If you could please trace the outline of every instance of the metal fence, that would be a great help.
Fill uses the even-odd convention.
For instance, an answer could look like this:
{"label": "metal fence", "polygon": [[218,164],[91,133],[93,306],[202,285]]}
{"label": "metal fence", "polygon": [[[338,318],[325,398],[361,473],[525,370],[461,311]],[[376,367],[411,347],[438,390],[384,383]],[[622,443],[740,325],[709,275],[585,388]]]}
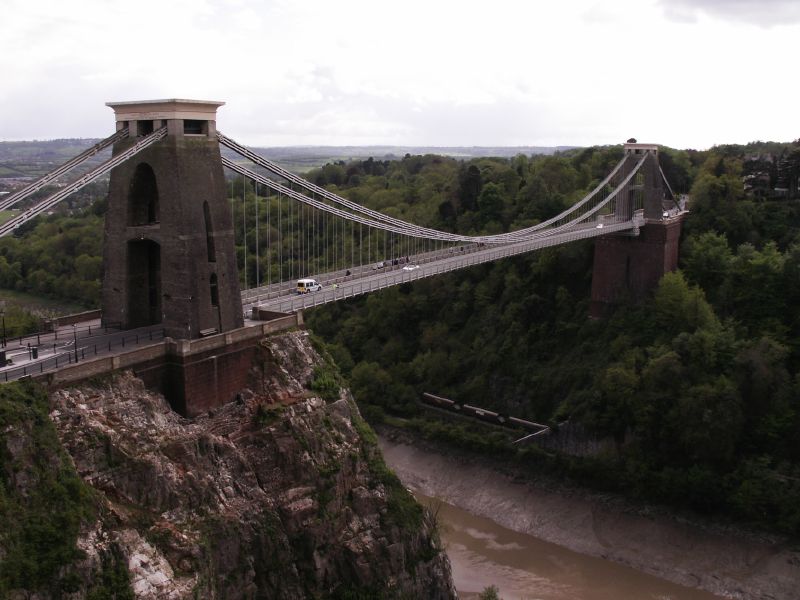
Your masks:
{"label": "metal fence", "polygon": [[58,348],[56,343],[52,344],[52,353],[49,357],[39,359],[38,355],[49,350],[49,345],[33,346],[28,347],[30,362],[18,367],[4,370],[0,375],[0,379],[5,382],[11,381],[25,377],[52,371],[64,366],[90,358],[126,348],[135,347],[143,343],[148,343],[164,340],[164,329],[138,332],[103,342],[90,343],[80,347],[76,346],[67,350],[63,348]]}

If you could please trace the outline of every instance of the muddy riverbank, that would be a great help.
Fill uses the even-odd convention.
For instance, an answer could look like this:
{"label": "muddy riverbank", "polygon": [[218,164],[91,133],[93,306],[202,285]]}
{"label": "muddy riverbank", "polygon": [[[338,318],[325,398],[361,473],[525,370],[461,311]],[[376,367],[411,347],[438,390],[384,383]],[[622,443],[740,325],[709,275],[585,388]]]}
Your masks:
{"label": "muddy riverbank", "polygon": [[487,460],[447,453],[436,445],[414,443],[383,430],[379,439],[386,461],[408,487],[494,521],[512,531],[527,534],[589,556],[601,557],[672,582],[705,590],[721,596],[745,600],[794,600],[800,597],[800,550],[777,538],[743,533],[641,507],[633,507],[619,500],[544,482],[530,482],[507,472]]}

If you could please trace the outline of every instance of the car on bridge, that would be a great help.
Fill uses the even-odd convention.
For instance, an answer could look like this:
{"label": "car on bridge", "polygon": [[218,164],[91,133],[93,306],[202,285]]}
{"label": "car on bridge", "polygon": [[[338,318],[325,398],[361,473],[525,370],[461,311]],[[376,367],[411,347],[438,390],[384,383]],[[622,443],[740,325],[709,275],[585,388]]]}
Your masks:
{"label": "car on bridge", "polygon": [[322,289],[322,285],[314,279],[308,278],[302,278],[297,281],[297,286],[296,290],[298,294],[305,294],[309,293],[316,292]]}
{"label": "car on bridge", "polygon": [[418,265],[414,264],[408,264],[403,267],[402,270],[407,271],[411,271],[416,270],[420,268]]}

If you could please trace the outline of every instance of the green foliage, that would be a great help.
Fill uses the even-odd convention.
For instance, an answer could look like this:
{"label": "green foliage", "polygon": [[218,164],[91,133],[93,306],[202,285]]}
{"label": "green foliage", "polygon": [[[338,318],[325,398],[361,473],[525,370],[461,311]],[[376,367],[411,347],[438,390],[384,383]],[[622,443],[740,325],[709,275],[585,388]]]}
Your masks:
{"label": "green foliage", "polygon": [[718,306],[725,301],[728,291],[727,284],[729,280],[733,262],[733,255],[724,235],[711,232],[707,232],[694,236],[688,237],[681,248],[682,269],[688,280],[696,284],[702,282],[711,302]]}
{"label": "green foliage", "polygon": [[662,328],[665,333],[694,332],[702,328],[715,328],[719,325],[712,307],[706,302],[703,291],[699,288],[689,286],[681,272],[666,273],[661,280],[655,293],[653,312],[653,318],[656,325]]}
{"label": "green foliage", "polygon": [[274,423],[280,419],[283,413],[284,407],[282,406],[267,406],[261,402],[256,408],[253,419],[257,427],[266,427]]}
{"label": "green foliage", "polygon": [[[728,147],[708,152],[665,151],[663,166],[676,180],[675,190],[692,192],[679,272],[665,276],[651,298],[641,306],[623,306],[604,322],[586,320],[592,253],[591,243],[577,243],[480,266],[321,308],[309,314],[308,323],[342,356],[355,398],[370,419],[399,422],[429,437],[476,451],[518,460],[518,450],[509,448],[507,438],[421,416],[417,398],[425,391],[538,421],[571,420],[598,434],[614,436],[620,453],[614,458],[553,460],[535,456],[536,463],[588,484],[710,512],[723,512],[798,534],[799,492],[789,484],[800,459],[800,320],[796,308],[800,300],[800,209],[791,202],[762,203],[744,190],[741,149]],[[454,170],[446,159],[436,166],[436,185],[441,191],[422,225],[452,227],[464,233],[519,227],[553,215],[601,178],[620,156],[617,149],[589,149],[563,156],[470,161]],[[411,165],[387,165],[384,176],[399,198],[430,185],[425,156]],[[380,187],[366,174],[347,192],[357,197],[364,185]],[[767,493],[767,481],[785,481],[781,497]],[[768,467],[756,468],[763,456]]]}
{"label": "green foliage", "polygon": [[[343,387],[343,380],[336,363],[334,362],[330,352],[324,341],[314,335],[310,335],[310,339],[315,349],[321,357],[322,362],[314,367],[310,386],[312,390],[316,392],[326,401],[334,401],[339,399],[341,387]],[[337,349],[337,352],[341,355],[342,349]]]}
{"label": "green foliage", "polygon": [[10,289],[75,301],[87,307],[98,307],[100,298],[102,218],[88,209],[80,218],[55,215],[36,221],[22,237],[8,236],[0,239],[0,287]]}
{"label": "green foliage", "polygon": [[479,600],[501,600],[499,594],[499,590],[496,586],[492,585],[485,588],[478,596]]}
{"label": "green foliage", "polygon": [[319,394],[325,401],[333,401],[339,399],[341,384],[339,375],[333,368],[326,364],[316,365],[313,372],[311,384],[311,389]]}
{"label": "green foliage", "polygon": [[11,338],[38,331],[41,329],[41,320],[18,304],[14,303],[7,303],[5,310],[4,320],[5,324],[5,334],[7,338]]}
{"label": "green foliage", "polygon": [[102,562],[101,571],[96,577],[86,596],[86,600],[134,600],[135,596],[131,584],[127,565],[122,554],[115,546],[112,549],[102,555]]}
{"label": "green foliage", "polygon": [[5,555],[0,566],[0,595],[14,588],[47,591],[57,590],[62,585],[69,587],[75,583],[69,573],[70,565],[83,556],[75,544],[81,524],[95,517],[97,508],[91,493],[75,472],[70,461],[61,448],[55,430],[48,417],[48,401],[44,390],[35,384],[24,381],[0,385],[0,547]]}
{"label": "green foliage", "polygon": [[408,534],[418,531],[423,525],[423,512],[422,508],[385,463],[377,447],[377,438],[375,433],[372,429],[358,414],[357,410],[354,406],[352,422],[362,441],[362,456],[366,460],[370,473],[374,479],[375,483],[380,483],[385,487],[387,495],[387,512],[381,517],[388,525],[397,527]]}

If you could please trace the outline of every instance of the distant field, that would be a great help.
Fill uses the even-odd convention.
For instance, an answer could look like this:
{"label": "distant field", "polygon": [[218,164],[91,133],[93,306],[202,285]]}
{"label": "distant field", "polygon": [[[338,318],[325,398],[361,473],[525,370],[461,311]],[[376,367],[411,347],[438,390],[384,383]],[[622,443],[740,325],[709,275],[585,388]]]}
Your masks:
{"label": "distant field", "polygon": [[16,210],[4,210],[0,212],[0,226],[4,223],[9,220],[19,212]]}

